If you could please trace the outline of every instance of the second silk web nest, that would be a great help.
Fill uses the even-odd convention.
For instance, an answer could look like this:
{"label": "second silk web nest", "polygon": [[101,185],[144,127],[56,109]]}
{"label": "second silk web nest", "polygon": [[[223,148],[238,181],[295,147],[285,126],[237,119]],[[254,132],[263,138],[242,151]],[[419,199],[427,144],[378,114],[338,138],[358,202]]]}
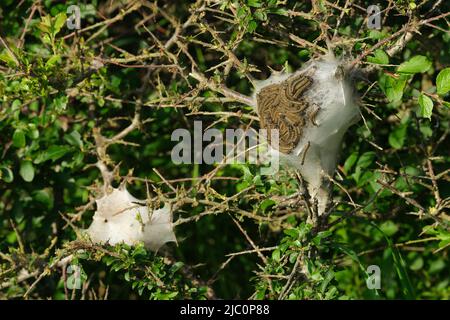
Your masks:
{"label": "second silk web nest", "polygon": [[124,243],[130,245],[135,245],[141,242],[144,243],[145,247],[153,251],[158,251],[161,246],[168,242],[176,242],[176,238],[173,231],[172,214],[170,207],[167,203],[163,208],[152,210],[146,205],[145,201],[139,200],[133,197],[127,190],[125,186],[114,189],[96,201],[97,209],[94,215],[92,223],[86,232],[94,243],[107,243],[113,245],[120,243]]}

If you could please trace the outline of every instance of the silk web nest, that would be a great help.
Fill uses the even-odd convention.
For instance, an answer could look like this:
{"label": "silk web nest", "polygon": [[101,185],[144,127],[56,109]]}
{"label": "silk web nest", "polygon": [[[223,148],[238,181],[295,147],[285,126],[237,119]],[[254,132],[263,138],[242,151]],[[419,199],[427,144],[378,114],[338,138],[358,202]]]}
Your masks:
{"label": "silk web nest", "polygon": [[137,199],[131,195],[124,185],[115,189],[96,200],[97,209],[93,217],[93,220],[86,232],[94,243],[114,245],[120,243],[124,243],[130,245],[135,245],[142,242],[146,248],[156,252],[167,242],[176,242],[176,238],[173,230],[171,206],[166,203],[163,208],[154,210],[149,207],[145,201]]}
{"label": "silk web nest", "polygon": [[[339,151],[343,137],[348,128],[359,120],[360,116],[359,108],[356,102],[356,93],[352,85],[352,73],[345,60],[336,58],[331,53],[316,60],[311,60],[301,69],[293,73],[275,73],[266,80],[257,82],[253,96],[253,104],[259,116],[261,128],[267,130],[270,156],[279,156],[281,166],[296,168],[307,183],[309,195],[317,204],[317,211],[320,216],[325,212],[329,199],[329,186],[326,177],[333,176],[337,161]],[[270,142],[271,132],[274,128],[278,130],[278,144]]]}

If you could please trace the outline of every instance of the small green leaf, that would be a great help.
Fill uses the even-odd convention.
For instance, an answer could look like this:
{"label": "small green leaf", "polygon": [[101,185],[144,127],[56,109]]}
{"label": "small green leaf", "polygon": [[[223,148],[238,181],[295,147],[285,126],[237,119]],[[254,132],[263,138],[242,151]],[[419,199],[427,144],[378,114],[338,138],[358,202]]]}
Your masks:
{"label": "small green leaf", "polygon": [[358,168],[366,168],[371,165],[376,155],[375,152],[371,151],[370,151],[362,154],[358,160],[356,166]]}
{"label": "small green leaf", "polygon": [[54,26],[54,35],[56,35],[61,29],[64,25],[67,19],[67,17],[65,13],[63,12],[61,13],[60,13],[55,17]]}
{"label": "small green leaf", "polygon": [[373,56],[369,56],[367,59],[368,62],[379,64],[389,64],[389,57],[383,50],[379,49],[374,52]]}
{"label": "small green leaf", "polygon": [[175,273],[181,269],[184,265],[184,263],[179,261],[180,262],[177,262],[173,265],[172,266],[170,269],[171,274],[172,273]]}
{"label": "small green leaf", "polygon": [[51,25],[51,17],[50,15],[46,15],[41,18],[41,21],[38,25],[37,23],[37,28],[41,31],[45,33],[50,33]]}
{"label": "small green leaf", "polygon": [[403,147],[406,136],[407,128],[407,124],[402,124],[399,126],[390,133],[388,139],[390,145],[395,149],[399,149]]}
{"label": "small green leaf", "polygon": [[299,236],[299,231],[296,229],[285,229],[283,232],[287,235],[294,239],[297,239]]}
{"label": "small green leaf", "polygon": [[248,23],[247,31],[250,33],[253,33],[256,29],[258,25],[256,21],[252,20]]}
{"label": "small green leaf", "polygon": [[294,264],[299,254],[298,252],[294,252],[290,254],[289,257],[289,262],[293,264],[293,262]]}
{"label": "small green leaf", "polygon": [[414,271],[418,271],[419,270],[423,267],[424,263],[422,257],[417,257],[410,265],[410,269]]}
{"label": "small green leaf", "polygon": [[41,189],[43,190],[38,190],[34,192],[33,193],[33,198],[38,202],[44,205],[49,209],[52,209],[54,204],[54,198],[51,189]]}
{"label": "small green leaf", "polygon": [[272,254],[272,259],[277,262],[281,260],[280,259],[281,253],[279,249],[277,249],[273,251]]}
{"label": "small green leaf", "polygon": [[353,152],[346,160],[344,164],[344,165],[343,169],[346,174],[348,174],[352,168],[354,164],[355,164],[358,157],[358,153],[357,152]]}
{"label": "small green leaf", "polygon": [[247,0],[247,4],[248,6],[258,8],[262,6],[259,0]]}
{"label": "small green leaf", "polygon": [[4,181],[8,183],[12,182],[14,180],[14,176],[12,170],[7,167],[4,167],[0,168],[0,178]]}
{"label": "small green leaf", "polygon": [[49,27],[41,22],[42,23],[37,24],[36,26],[40,31],[45,33],[49,33],[50,30]]}
{"label": "small green leaf", "polygon": [[68,142],[68,143],[81,149],[83,146],[83,141],[82,141],[80,133],[78,131],[74,131],[69,134],[67,134],[64,136],[64,140]]}
{"label": "small green leaf", "polygon": [[260,10],[256,10],[253,15],[256,19],[257,20],[262,21],[266,21],[267,19],[267,12],[265,11]]}
{"label": "small green leaf", "polygon": [[17,66],[16,61],[11,55],[8,51],[5,52],[0,54],[0,60],[6,63],[7,63],[7,65],[11,67],[15,67]]}
{"label": "small green leaf", "polygon": [[67,105],[68,101],[68,97],[66,95],[61,93],[56,97],[54,99],[51,104],[57,111],[61,111],[65,109]]}
{"label": "small green leaf", "polygon": [[391,236],[395,234],[398,230],[398,226],[393,222],[389,220],[387,221],[386,221],[380,225],[380,229],[388,236]]}
{"label": "small green leaf", "polygon": [[21,163],[19,172],[24,181],[29,182],[33,181],[34,177],[35,174],[33,165],[32,165],[31,161],[25,160],[27,161],[22,161]]}
{"label": "small green leaf", "polygon": [[436,273],[444,269],[446,265],[446,263],[440,258],[436,260],[431,262],[430,265],[429,269],[429,273],[432,274]]}
{"label": "small green leaf", "polygon": [[394,78],[390,76],[384,74],[380,77],[379,81],[379,85],[383,91],[390,102],[397,102],[401,100],[403,96],[403,92],[406,85],[406,83],[407,77],[402,77],[402,76],[397,79]]}
{"label": "small green leaf", "polygon": [[419,106],[417,114],[419,117],[431,119],[432,112],[433,108],[433,102],[431,98],[423,94],[422,93],[419,97],[418,102],[419,102]]}
{"label": "small green leaf", "polygon": [[426,72],[431,66],[432,65],[431,61],[429,61],[427,57],[419,55],[418,55],[405,62],[404,62],[398,67],[397,71],[400,73],[405,73],[409,74],[420,73]]}
{"label": "small green leaf", "polygon": [[46,161],[50,160],[55,161],[60,158],[64,156],[64,155],[72,150],[72,148],[67,146],[60,146],[56,145],[50,147],[46,150],[40,153],[36,158],[34,162],[34,163],[39,164]]}
{"label": "small green leaf", "polygon": [[324,293],[327,287],[330,282],[334,277],[335,275],[333,271],[331,270],[329,270],[326,274],[324,280],[321,284],[320,289],[322,293]]}
{"label": "small green leaf", "polygon": [[141,287],[138,289],[138,293],[141,297],[142,295],[142,294],[144,291],[145,287]]}
{"label": "small green leaf", "polygon": [[25,133],[20,129],[16,129],[13,135],[13,145],[17,148],[21,148],[25,147],[26,143]]}
{"label": "small green leaf", "polygon": [[46,63],[46,67],[50,68],[61,62],[61,58],[60,55],[53,55],[51,58],[50,57]]}
{"label": "small green leaf", "polygon": [[17,110],[21,107],[22,103],[21,100],[17,99],[16,99],[12,102],[11,107],[13,110]]}
{"label": "small green leaf", "polygon": [[270,199],[264,199],[266,200],[262,201],[259,207],[263,213],[266,212],[267,209],[271,206],[275,204],[276,204],[274,200]]}
{"label": "small green leaf", "polygon": [[384,36],[385,35],[381,32],[377,30],[372,29],[370,30],[368,35],[370,39],[377,40],[382,39]]}
{"label": "small green leaf", "polygon": [[374,180],[373,175],[374,177],[374,173],[371,171],[367,171],[363,173],[362,176],[360,176],[357,182],[357,187],[361,187]]}
{"label": "small green leaf", "polygon": [[34,139],[38,139],[40,134],[38,129],[34,126],[29,125],[29,127],[27,131],[27,134],[29,138]]}
{"label": "small green leaf", "polygon": [[436,79],[437,92],[439,95],[443,95],[450,91],[450,68],[446,68],[442,70],[441,70],[438,75]]}

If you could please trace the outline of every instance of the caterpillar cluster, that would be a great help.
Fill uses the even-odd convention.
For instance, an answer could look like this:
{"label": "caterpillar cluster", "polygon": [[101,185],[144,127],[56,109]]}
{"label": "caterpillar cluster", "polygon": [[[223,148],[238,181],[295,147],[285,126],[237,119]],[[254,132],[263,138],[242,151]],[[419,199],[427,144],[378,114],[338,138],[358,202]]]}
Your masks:
{"label": "caterpillar cluster", "polygon": [[269,142],[270,144],[271,130],[275,129],[279,130],[279,146],[274,146],[281,152],[288,154],[296,147],[302,137],[303,129],[306,124],[306,120],[309,119],[314,123],[314,118],[317,113],[318,109],[304,98],[305,92],[310,88],[313,83],[312,77],[308,74],[302,74],[293,76],[280,83],[272,84],[261,89],[257,96],[257,105],[261,128],[266,129]]}

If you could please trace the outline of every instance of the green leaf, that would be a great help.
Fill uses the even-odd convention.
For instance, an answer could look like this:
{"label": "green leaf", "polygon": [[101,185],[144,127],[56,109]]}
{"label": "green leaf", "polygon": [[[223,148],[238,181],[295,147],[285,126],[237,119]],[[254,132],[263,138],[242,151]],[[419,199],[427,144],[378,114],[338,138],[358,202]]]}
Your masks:
{"label": "green leaf", "polygon": [[357,187],[361,187],[374,180],[373,178],[374,174],[372,171],[367,171],[362,174],[357,181]]}
{"label": "green leaf", "polygon": [[335,275],[333,271],[334,270],[329,270],[326,274],[324,279],[322,283],[321,282],[320,290],[323,294],[324,293],[327,287],[330,282],[334,277]]}
{"label": "green leaf", "polygon": [[267,19],[267,12],[265,11],[260,10],[256,10],[253,15],[256,19],[257,20],[262,21],[266,21]]}
{"label": "green leaf", "polygon": [[402,124],[399,126],[390,133],[388,139],[389,144],[395,149],[399,149],[403,147],[406,136],[407,128],[407,124]]}
{"label": "green leaf", "polygon": [[423,258],[421,257],[417,257],[409,266],[411,270],[416,271],[420,270],[423,267],[424,263]]}
{"label": "green leaf", "polygon": [[258,25],[256,21],[252,20],[248,23],[247,30],[247,32],[252,33],[255,31]]}
{"label": "green leaf", "polygon": [[410,74],[421,73],[425,72],[430,69],[431,65],[432,65],[431,61],[429,61],[427,57],[419,55],[418,55],[405,62],[404,62],[398,67],[397,71],[400,73],[405,73]]}
{"label": "green leaf", "polygon": [[374,52],[373,56],[369,56],[367,59],[368,62],[379,64],[389,64],[389,57],[383,50],[379,49],[378,49]]}
{"label": "green leaf", "polygon": [[372,29],[370,30],[368,35],[370,39],[377,40],[382,39],[384,36],[385,35],[381,32],[377,30]]}
{"label": "green leaf", "polygon": [[49,33],[50,30],[48,26],[42,23],[37,24],[36,26],[40,31],[45,33]]}
{"label": "green leaf", "polygon": [[247,4],[248,6],[258,8],[262,6],[259,0],[247,0]]}
{"label": "green leaf", "polygon": [[81,149],[83,146],[83,141],[82,141],[80,133],[78,131],[74,131],[69,134],[67,134],[64,136],[64,140],[68,142],[68,143]]}
{"label": "green leaf", "polygon": [[353,152],[346,160],[344,164],[344,165],[343,169],[346,174],[348,174],[352,168],[358,158],[358,154],[357,152]]}
{"label": "green leaf", "polygon": [[12,102],[11,107],[13,110],[17,110],[21,107],[22,103],[21,100],[17,99],[16,99]]}
{"label": "green leaf", "polygon": [[297,252],[292,252],[289,256],[289,262],[293,264],[294,264],[298,257],[299,253]]}
{"label": "green leaf", "polygon": [[240,165],[239,167],[241,170],[243,174],[243,180],[246,182],[252,183],[253,177],[253,176],[248,166],[244,165]]}
{"label": "green leaf", "polygon": [[50,15],[46,15],[41,18],[41,21],[38,25],[37,23],[37,28],[41,31],[45,33],[50,33],[51,25],[51,19]]}
{"label": "green leaf", "polygon": [[14,176],[12,170],[7,167],[1,167],[0,170],[0,178],[7,183],[9,183],[13,181],[14,180]]}
{"label": "green leaf", "polygon": [[361,155],[357,162],[356,167],[359,168],[366,168],[371,165],[376,155],[375,152],[371,151],[370,152],[366,152]]}
{"label": "green leaf", "polygon": [[13,145],[17,148],[21,148],[25,147],[26,143],[25,133],[20,129],[16,129],[13,135]]}
{"label": "green leaf", "polygon": [[403,95],[404,87],[405,89],[407,77],[403,77],[401,76],[397,79],[394,78],[385,74],[384,73],[381,77],[380,75],[379,84],[380,88],[381,88],[390,102],[397,102],[401,100]]}
{"label": "green leaf", "polygon": [[40,153],[36,158],[34,162],[34,163],[39,164],[49,160],[55,161],[60,158],[64,156],[64,155],[72,150],[72,148],[67,146],[60,146],[56,145],[50,147],[46,150]]}
{"label": "green leaf", "polygon": [[50,68],[61,62],[61,59],[60,55],[52,55],[54,56],[50,57],[46,63],[46,67]]}
{"label": "green leaf", "polygon": [[444,241],[450,240],[450,232],[444,229],[438,229],[437,237],[441,240],[445,240]]}
{"label": "green leaf", "polygon": [[273,251],[272,254],[272,259],[277,262],[281,260],[280,259],[281,253],[279,249],[277,249]]}
{"label": "green leaf", "polygon": [[176,262],[170,269],[170,272],[175,273],[179,270],[184,266],[184,263],[180,261]]}
{"label": "green leaf", "polygon": [[446,267],[446,263],[441,259],[440,258],[436,260],[431,262],[430,264],[429,273],[432,274],[437,273],[442,270]]}
{"label": "green leaf", "polygon": [[393,222],[388,220],[389,221],[386,221],[380,225],[380,229],[388,236],[391,236],[395,234],[398,230],[398,226]]}
{"label": "green leaf", "polygon": [[441,70],[438,75],[436,79],[437,92],[439,95],[443,95],[450,91],[450,68],[446,68],[442,70]]}
{"label": "green leaf", "polygon": [[333,232],[329,230],[324,231],[318,232],[317,236],[316,237],[316,238],[320,238],[321,239],[326,238],[332,235]]}
{"label": "green leaf", "polygon": [[35,125],[29,124],[28,126],[27,133],[28,137],[34,140],[39,138],[39,134],[40,135],[39,131],[36,127]]}
{"label": "green leaf", "polygon": [[264,199],[266,200],[262,201],[259,207],[263,213],[266,212],[266,208],[267,209],[271,206],[276,204],[274,200],[270,199]]}
{"label": "green leaf", "polygon": [[432,112],[433,108],[433,102],[431,98],[427,96],[422,93],[419,97],[418,102],[419,102],[419,106],[417,114],[419,117],[431,119]]}
{"label": "green leaf", "polygon": [[[372,189],[372,193],[374,193],[381,189],[381,185],[376,181],[381,178],[381,173],[379,172],[373,172],[372,176],[371,177],[371,181],[370,179],[369,184]],[[381,196],[384,194],[382,193],[379,195]],[[387,190],[384,191],[388,192]]]}
{"label": "green leaf", "polygon": [[299,236],[299,231],[296,229],[287,229],[283,230],[284,233],[294,239],[297,239]]}
{"label": "green leaf", "polygon": [[21,162],[19,173],[23,179],[24,181],[29,182],[33,181],[35,173],[34,168],[31,162],[31,161],[26,160]]}
{"label": "green leaf", "polygon": [[6,63],[7,63],[8,66],[13,67],[17,67],[16,61],[11,55],[8,51],[5,52],[0,54],[0,60]]}
{"label": "green leaf", "polygon": [[34,192],[33,193],[33,198],[38,202],[44,205],[49,209],[52,209],[54,204],[54,200],[52,191],[49,189],[41,189],[43,190],[38,190]]}
{"label": "green leaf", "polygon": [[52,34],[56,35],[61,29],[64,25],[67,19],[66,13],[62,12],[55,17],[54,26],[53,24],[54,29],[54,33]]}
{"label": "green leaf", "polygon": [[61,111],[65,109],[67,105],[68,101],[68,97],[64,94],[62,93],[55,97],[51,104],[56,110]]}

